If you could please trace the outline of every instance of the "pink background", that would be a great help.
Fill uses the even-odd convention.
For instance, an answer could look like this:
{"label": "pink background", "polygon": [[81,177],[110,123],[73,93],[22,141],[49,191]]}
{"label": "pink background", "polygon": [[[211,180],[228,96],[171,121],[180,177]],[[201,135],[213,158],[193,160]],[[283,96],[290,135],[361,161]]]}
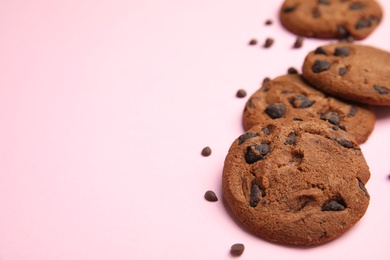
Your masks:
{"label": "pink background", "polygon": [[[243,87],[250,95],[258,88],[264,77],[275,77],[286,73],[289,67],[300,68],[306,53],[326,41],[307,39],[302,49],[291,49],[296,37],[284,30],[276,17],[282,1],[237,0],[189,1],[167,0],[109,0],[105,1],[77,0],[58,1],[40,0],[32,1],[2,0],[0,4],[0,260],[33,259],[229,259],[230,245],[243,242],[247,247],[241,259],[390,259],[389,239],[390,227],[390,160],[388,151],[390,144],[390,108],[378,108],[376,128],[369,140],[361,146],[373,175],[367,186],[371,196],[371,203],[365,216],[350,232],[333,242],[313,248],[296,248],[272,244],[251,235],[236,224],[223,206],[221,191],[221,174],[224,158],[231,143],[242,133],[241,115],[246,99],[235,98],[236,91]],[[386,14],[379,27],[364,43],[390,50],[390,17]],[[208,189],[214,190],[221,199],[215,203],[204,201],[203,194]],[[276,39],[270,50],[260,47],[267,36]],[[200,150],[209,145],[214,153],[208,158],[200,156]],[[384,11],[390,10],[390,1],[381,0]],[[253,37],[261,42],[254,47],[247,44]],[[273,19],[274,25],[264,26],[265,19]]]}

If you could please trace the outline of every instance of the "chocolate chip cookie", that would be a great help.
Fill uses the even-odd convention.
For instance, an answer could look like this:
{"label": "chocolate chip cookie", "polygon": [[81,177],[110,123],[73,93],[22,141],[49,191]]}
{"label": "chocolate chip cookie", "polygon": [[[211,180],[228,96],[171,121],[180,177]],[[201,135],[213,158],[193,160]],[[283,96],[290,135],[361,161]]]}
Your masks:
{"label": "chocolate chip cookie", "polygon": [[370,177],[370,173],[364,157],[357,143],[344,131],[335,129],[323,121],[314,119],[307,120],[303,119],[297,121],[286,119],[261,125],[257,125],[234,141],[230,148],[225,160],[222,179],[223,195],[232,212],[241,224],[253,234],[270,241],[295,245],[311,245],[324,243],[340,236],[348,230],[363,217],[369,204],[369,195],[365,186]]}
{"label": "chocolate chip cookie", "polygon": [[248,99],[243,114],[243,125],[245,130],[248,130],[255,125],[280,118],[298,118],[305,117],[322,119],[333,125],[333,127],[342,129],[352,135],[359,144],[365,142],[374,128],[375,122],[375,114],[371,106],[357,104],[340,100],[330,96],[326,96],[323,92],[317,90],[308,83],[304,81],[300,75],[296,74],[290,74],[281,76],[267,82]]}
{"label": "chocolate chip cookie", "polygon": [[389,79],[390,71],[390,53],[386,51],[370,46],[346,43],[336,43],[319,47],[315,50],[311,51],[305,58],[302,69],[302,74],[304,78],[317,88],[322,91],[344,99],[374,105],[379,105],[390,106],[390,83]]}
{"label": "chocolate chip cookie", "polygon": [[375,0],[285,0],[280,10],[280,21],[285,28],[296,35],[326,39],[334,38],[339,39],[351,37],[358,40],[364,39],[373,32],[380,22],[383,14],[381,6]]}

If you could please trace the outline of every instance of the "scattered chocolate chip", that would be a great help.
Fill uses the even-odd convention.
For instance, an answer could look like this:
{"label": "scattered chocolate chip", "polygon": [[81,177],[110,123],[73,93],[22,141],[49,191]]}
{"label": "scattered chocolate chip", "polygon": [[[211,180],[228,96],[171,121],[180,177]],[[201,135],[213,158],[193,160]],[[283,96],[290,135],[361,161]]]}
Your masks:
{"label": "scattered chocolate chip", "polygon": [[270,19],[268,19],[265,21],[265,25],[272,25],[273,23],[274,22]]}
{"label": "scattered chocolate chip", "polygon": [[246,96],[247,94],[245,90],[241,89],[237,91],[236,96],[237,97],[242,98]]}
{"label": "scattered chocolate chip", "polygon": [[336,198],[338,199],[333,199],[328,201],[324,203],[321,209],[323,211],[341,211],[345,209],[346,207],[345,202],[340,198]]}
{"label": "scattered chocolate chip", "polygon": [[298,74],[298,73],[297,69],[296,69],[292,67],[288,68],[288,72],[287,70],[288,74]]}
{"label": "scattered chocolate chip", "polygon": [[342,146],[349,149],[351,148],[355,148],[353,146],[353,143],[350,141],[345,139],[340,139],[336,141]]}
{"label": "scattered chocolate chip", "polygon": [[290,99],[290,101],[291,105],[295,108],[307,108],[311,106],[316,102],[311,100],[310,100],[304,95],[298,95]]}
{"label": "scattered chocolate chip", "polygon": [[274,39],[272,38],[267,38],[263,46],[264,48],[268,48],[272,46],[274,42]]}
{"label": "scattered chocolate chip", "polygon": [[332,130],[337,131],[339,130],[339,127],[335,125],[333,127],[332,125]]}
{"label": "scattered chocolate chip", "polygon": [[301,48],[303,44],[304,38],[305,37],[299,36],[298,35],[294,43],[293,48]]}
{"label": "scattered chocolate chip", "polygon": [[207,147],[203,148],[201,152],[202,156],[208,157],[207,156],[211,155],[212,152],[210,147]]}
{"label": "scattered chocolate chip", "polygon": [[249,99],[247,103],[247,106],[250,108],[254,108],[255,107],[253,103],[253,100],[251,99]]}
{"label": "scattered chocolate chip", "polygon": [[256,39],[252,39],[249,41],[249,45],[256,45],[257,44],[257,40]]}
{"label": "scattered chocolate chip", "polygon": [[334,125],[338,125],[340,120],[339,121],[339,117],[337,112],[329,111],[330,112],[323,113],[320,118],[323,120],[327,121],[332,124]]}
{"label": "scattered chocolate chip", "polygon": [[316,6],[314,9],[313,7],[312,13],[312,17],[314,18],[318,18],[322,15],[321,14],[318,8]]}
{"label": "scattered chocolate chip", "polygon": [[270,132],[269,128],[265,127],[260,130],[266,135],[269,135],[270,133]]}
{"label": "scattered chocolate chip", "polygon": [[264,159],[265,156],[270,152],[270,148],[268,144],[266,143],[262,143],[259,145],[251,145],[247,147],[247,150],[245,155],[245,159],[248,164],[252,164],[260,160]]}
{"label": "scattered chocolate chip", "polygon": [[371,24],[370,20],[365,18],[361,18],[357,23],[356,22],[355,29],[360,30],[358,29],[368,28],[372,25]]}
{"label": "scattered chocolate chip", "polygon": [[324,71],[329,70],[331,65],[330,64],[328,61],[319,60],[315,60],[314,64],[311,69],[315,73],[319,73]]}
{"label": "scattered chocolate chip", "polygon": [[262,196],[262,191],[259,185],[255,183],[253,183],[250,190],[250,206],[252,207],[256,207],[258,204],[260,200],[260,196]]}
{"label": "scattered chocolate chip", "polygon": [[348,47],[337,47],[335,50],[333,55],[336,56],[341,57],[345,57],[349,55],[350,51]]}
{"label": "scattered chocolate chip", "polygon": [[294,133],[290,133],[287,137],[286,142],[285,140],[284,145],[291,145],[295,144],[296,136]]}
{"label": "scattered chocolate chip", "polygon": [[337,26],[337,32],[341,39],[342,38],[346,38],[350,35],[347,29],[343,26]]}
{"label": "scattered chocolate chip", "polygon": [[344,76],[348,69],[347,67],[340,67],[339,70],[338,74],[340,75],[338,76]]}
{"label": "scattered chocolate chip", "polygon": [[291,120],[295,121],[303,121],[303,119],[296,117]]}
{"label": "scattered chocolate chip", "polygon": [[238,145],[241,145],[242,144],[249,139],[250,139],[257,136],[258,134],[254,132],[246,132],[246,133],[240,136],[239,135],[238,141]]}
{"label": "scattered chocolate chip", "polygon": [[314,53],[318,55],[328,55],[326,51],[322,47],[318,47],[315,51]]}
{"label": "scattered chocolate chip", "polygon": [[342,38],[338,41],[342,42],[353,43],[355,40],[355,38],[351,35],[348,36],[344,38]]}
{"label": "scattered chocolate chip", "polygon": [[351,117],[355,116],[357,111],[357,107],[355,105],[351,105],[350,108],[349,113],[348,111],[347,117]]}
{"label": "scattered chocolate chip", "polygon": [[349,9],[352,10],[361,10],[365,8],[365,7],[363,3],[355,2],[353,4],[352,2],[349,6]]}
{"label": "scattered chocolate chip", "polygon": [[218,201],[218,199],[215,193],[216,192],[214,192],[210,190],[208,190],[204,195],[204,197],[207,201],[214,202]]}
{"label": "scattered chocolate chip", "polygon": [[358,179],[356,180],[358,180],[358,184],[359,188],[363,191],[368,198],[370,197],[370,196],[366,188],[365,189],[365,185]]}
{"label": "scattered chocolate chip", "polygon": [[344,131],[347,132],[346,126],[342,125],[339,125],[339,128]]}
{"label": "scattered chocolate chip", "polygon": [[369,18],[368,18],[371,24],[372,23],[374,22],[379,23],[381,19],[381,17],[375,16],[374,16],[369,16]]}
{"label": "scattered chocolate chip", "polygon": [[245,246],[242,244],[239,243],[235,244],[231,246],[231,250],[230,251],[231,255],[235,256],[239,256],[242,255],[245,249]]}
{"label": "scattered chocolate chip", "polygon": [[373,87],[375,91],[376,91],[380,94],[382,95],[390,93],[389,92],[389,90],[383,86],[375,85]]}
{"label": "scattered chocolate chip", "polygon": [[285,13],[289,13],[295,11],[296,7],[295,5],[291,5],[293,6],[288,6],[283,9],[284,14]]}
{"label": "scattered chocolate chip", "polygon": [[318,4],[327,5],[331,4],[330,3],[329,0],[318,0]]}
{"label": "scattered chocolate chip", "polygon": [[271,81],[272,80],[268,77],[265,77],[263,80],[263,84],[264,84]]}
{"label": "scattered chocolate chip", "polygon": [[271,86],[267,84],[268,85],[263,85],[261,88],[263,92],[267,92],[271,87]]}
{"label": "scattered chocolate chip", "polygon": [[268,116],[273,119],[279,118],[283,116],[285,113],[285,109],[286,111],[284,104],[278,103],[276,104],[272,104],[268,106],[267,107],[265,111]]}

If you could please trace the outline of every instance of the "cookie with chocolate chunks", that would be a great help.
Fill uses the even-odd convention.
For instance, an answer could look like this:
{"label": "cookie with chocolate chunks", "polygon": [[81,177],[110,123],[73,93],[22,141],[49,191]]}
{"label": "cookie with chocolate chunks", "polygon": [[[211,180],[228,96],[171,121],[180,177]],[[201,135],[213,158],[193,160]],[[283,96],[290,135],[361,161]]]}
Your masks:
{"label": "cookie with chocolate chunks", "polygon": [[390,53],[386,51],[370,46],[347,43],[334,43],[319,47],[315,50],[311,51],[305,58],[302,69],[302,74],[305,79],[318,89],[324,92],[344,99],[372,105],[377,105],[390,106],[390,83],[389,79],[390,71]]}
{"label": "cookie with chocolate chunks", "polygon": [[314,88],[308,83],[298,74],[288,74],[276,78],[267,82],[248,99],[243,114],[243,126],[246,131],[257,124],[275,120],[282,118],[299,118],[304,117],[321,119],[328,122],[333,127],[347,132],[354,137],[359,144],[365,142],[374,128],[375,122],[375,114],[371,106],[348,102],[340,100],[331,96],[327,96],[322,92]]}
{"label": "cookie with chocolate chunks", "polygon": [[359,40],[364,39],[374,31],[381,21],[383,14],[381,6],[374,0],[285,0],[281,7],[279,16],[282,24],[285,28],[294,34],[309,37],[328,39],[348,39],[353,38]]}
{"label": "cookie with chocolate chunks", "polygon": [[243,227],[252,233],[264,239],[274,242],[296,245],[312,245],[324,243],[338,237],[347,231],[362,218],[368,207],[370,198],[365,185],[370,177],[369,168],[357,143],[345,131],[336,131],[328,124],[322,120],[302,118],[298,120],[286,119],[257,125],[236,139],[231,146],[225,159],[222,178],[223,195],[234,216]]}

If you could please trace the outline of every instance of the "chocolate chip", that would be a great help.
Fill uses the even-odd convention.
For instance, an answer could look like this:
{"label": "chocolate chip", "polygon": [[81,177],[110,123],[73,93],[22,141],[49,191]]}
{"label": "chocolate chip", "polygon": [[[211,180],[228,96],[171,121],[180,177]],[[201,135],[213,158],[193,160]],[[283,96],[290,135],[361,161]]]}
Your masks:
{"label": "chocolate chip", "polygon": [[291,90],[290,90],[283,90],[279,93],[282,94],[291,94],[295,92]]}
{"label": "chocolate chip", "polygon": [[302,121],[304,120],[298,117],[295,117],[291,120],[296,121]]}
{"label": "chocolate chip", "polygon": [[340,37],[341,38],[345,38],[349,36],[349,33],[347,29],[343,26],[337,26],[337,33]]}
{"label": "chocolate chip", "polygon": [[253,103],[253,100],[251,99],[249,99],[247,103],[247,106],[250,108],[254,108],[255,107]]}
{"label": "chocolate chip", "polygon": [[369,18],[368,18],[371,24],[372,23],[374,22],[379,23],[381,19],[381,17],[377,16],[376,16],[369,16]]}
{"label": "chocolate chip", "polygon": [[273,119],[279,118],[283,116],[285,113],[285,108],[284,104],[278,103],[276,104],[272,104],[268,106],[267,107],[265,111],[268,116]]}
{"label": "chocolate chip", "polygon": [[382,95],[390,93],[389,92],[389,90],[383,86],[375,85],[373,87],[375,91],[376,91],[380,94]]}
{"label": "chocolate chip", "polygon": [[322,15],[321,14],[318,8],[313,8],[312,13],[312,17],[314,18],[318,18]]}
{"label": "chocolate chip", "polygon": [[262,88],[261,88],[263,92],[267,92],[271,87],[271,86],[267,84],[268,85],[263,85]]}
{"label": "chocolate chip", "polygon": [[256,45],[257,44],[257,40],[255,39],[251,39],[248,44],[251,45]]}
{"label": "chocolate chip", "polygon": [[283,9],[284,14],[285,13],[289,13],[295,11],[296,7],[295,5],[290,5],[292,6],[288,6]]}
{"label": "chocolate chip", "polygon": [[318,4],[326,5],[330,5],[330,4],[329,0],[318,0]]}
{"label": "chocolate chip", "polygon": [[237,97],[242,98],[246,96],[247,94],[245,90],[241,89],[237,91],[236,96]]}
{"label": "chocolate chip", "polygon": [[242,244],[239,243],[235,244],[231,246],[231,250],[230,251],[231,255],[235,256],[239,256],[242,255],[245,249],[245,246]]}
{"label": "chocolate chip", "polygon": [[287,137],[286,142],[285,140],[284,145],[291,145],[295,144],[296,136],[294,133],[289,133],[289,135]]}
{"label": "chocolate chip", "polygon": [[344,131],[347,132],[346,126],[342,125],[339,125],[339,128]]}
{"label": "chocolate chip", "polygon": [[314,64],[311,69],[315,73],[319,73],[324,71],[329,70],[331,65],[330,64],[328,61],[319,60],[315,60]]}
{"label": "chocolate chip", "polygon": [[290,101],[291,105],[295,108],[307,108],[311,106],[316,102],[311,100],[310,100],[304,95],[298,95],[290,99]]}
{"label": "chocolate chip", "polygon": [[336,56],[341,57],[345,57],[349,55],[350,51],[348,47],[337,47],[335,50],[333,55]]}
{"label": "chocolate chip", "polygon": [[238,141],[238,145],[241,145],[242,144],[249,139],[256,137],[258,134],[254,132],[246,132],[246,133],[240,136],[239,135]]}
{"label": "chocolate chip", "polygon": [[268,77],[265,77],[263,80],[263,84],[271,81],[272,80]]}
{"label": "chocolate chip", "polygon": [[270,133],[270,129],[266,127],[262,128],[261,130],[265,135],[269,135]]}
{"label": "chocolate chip", "polygon": [[202,156],[208,157],[207,156],[211,155],[212,152],[210,147],[207,147],[203,148],[201,152]]}
{"label": "chocolate chip", "polygon": [[292,67],[288,68],[288,72],[287,70],[288,74],[298,74],[298,73],[297,69],[296,69]]}
{"label": "chocolate chip", "polygon": [[348,111],[347,117],[351,117],[355,116],[357,111],[357,107],[353,105],[351,105],[350,108],[349,113]]}
{"label": "chocolate chip", "polygon": [[272,25],[273,23],[274,22],[270,19],[268,19],[265,21],[265,25]]}
{"label": "chocolate chip", "polygon": [[332,125],[332,130],[337,131],[339,130],[339,127],[335,125],[333,127]]}
{"label": "chocolate chip", "polygon": [[358,184],[359,188],[363,191],[368,198],[370,197],[370,196],[366,188],[365,189],[365,185],[358,179],[356,180],[358,180]]}
{"label": "chocolate chip", "polygon": [[339,119],[338,113],[337,112],[329,111],[330,112],[323,113],[320,118],[323,120],[325,120],[334,125],[338,125],[340,120]]}
{"label": "chocolate chip", "polygon": [[372,25],[371,24],[370,20],[365,18],[361,18],[356,24],[355,27],[357,30],[361,29],[368,28]]}
{"label": "chocolate chip", "polygon": [[259,145],[251,145],[247,147],[247,150],[245,155],[245,159],[248,164],[252,164],[260,160],[264,159],[265,156],[270,152],[270,148],[268,144],[266,143],[262,143]]}
{"label": "chocolate chip", "polygon": [[365,7],[363,3],[355,2],[353,4],[352,2],[349,6],[349,9],[352,10],[361,10],[365,8]]}
{"label": "chocolate chip", "polygon": [[340,75],[338,76],[344,76],[348,69],[347,67],[340,67],[339,70],[338,74]]}
{"label": "chocolate chip", "polygon": [[328,201],[323,204],[321,210],[324,211],[341,211],[345,209],[346,207],[345,203],[341,198],[337,198]]}
{"label": "chocolate chip", "polygon": [[315,51],[314,53],[318,55],[328,55],[326,51],[322,47],[318,47]]}
{"label": "chocolate chip", "polygon": [[344,42],[353,43],[355,40],[355,38],[351,35],[348,36],[344,38],[342,38],[341,37],[340,42]]}
{"label": "chocolate chip", "polygon": [[349,148],[354,148],[353,143],[351,141],[344,139],[338,139],[340,140],[336,140],[340,145],[346,148],[351,149]]}
{"label": "chocolate chip", "polygon": [[215,193],[216,192],[214,192],[210,190],[208,190],[204,195],[204,197],[207,201],[214,202],[218,201],[218,199]]}
{"label": "chocolate chip", "polygon": [[303,44],[304,38],[305,37],[299,36],[298,36],[295,41],[293,47],[294,48],[301,48]]}
{"label": "chocolate chip", "polygon": [[253,183],[250,190],[250,206],[252,207],[256,207],[258,204],[262,195],[262,191],[259,185],[255,183]]}
{"label": "chocolate chip", "polygon": [[272,38],[267,38],[263,46],[264,48],[268,48],[272,46],[274,42],[274,39]]}

